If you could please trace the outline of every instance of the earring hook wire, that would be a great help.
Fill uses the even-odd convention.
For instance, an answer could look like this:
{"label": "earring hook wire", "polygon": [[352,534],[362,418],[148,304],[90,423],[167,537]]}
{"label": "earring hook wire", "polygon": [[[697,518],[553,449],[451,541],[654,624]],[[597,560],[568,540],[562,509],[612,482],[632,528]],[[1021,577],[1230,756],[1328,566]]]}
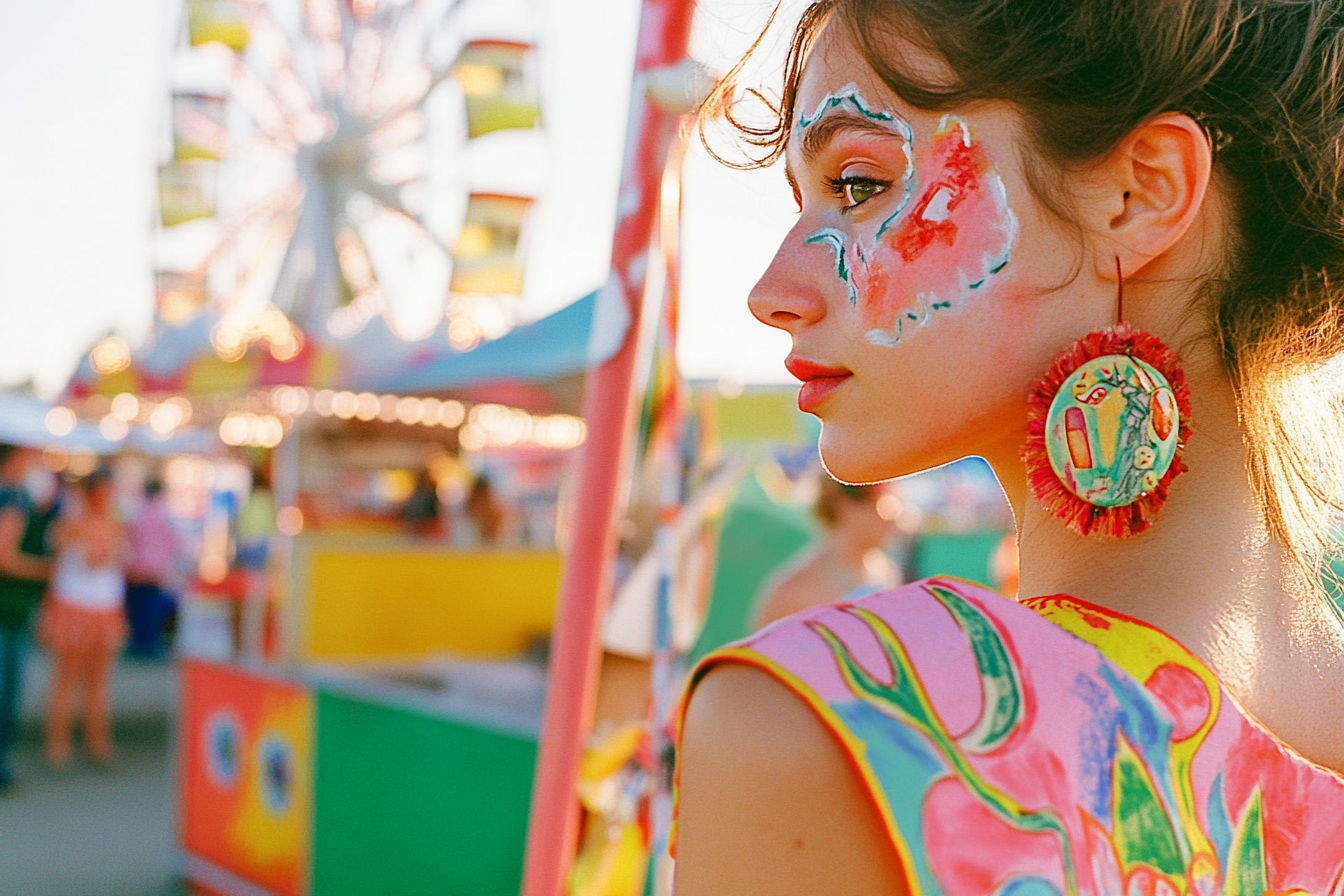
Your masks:
{"label": "earring hook wire", "polygon": [[1123,307],[1123,276],[1121,262],[1117,255],[1116,259],[1117,277],[1117,309],[1116,316],[1118,324],[1124,322]]}

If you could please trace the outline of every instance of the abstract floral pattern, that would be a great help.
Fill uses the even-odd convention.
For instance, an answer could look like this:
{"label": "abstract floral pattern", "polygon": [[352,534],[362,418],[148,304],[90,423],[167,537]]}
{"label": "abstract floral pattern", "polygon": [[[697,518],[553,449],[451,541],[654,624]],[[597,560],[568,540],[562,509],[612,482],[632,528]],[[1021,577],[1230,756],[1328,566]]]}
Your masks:
{"label": "abstract floral pattern", "polygon": [[1147,362],[1125,355],[1109,355],[1088,361],[1067,379],[1052,403],[1046,425],[1049,459],[1056,475],[1074,495],[1096,506],[1115,507],[1131,504],[1143,494],[1155,490],[1176,457],[1179,414],[1175,394],[1161,372]]}
{"label": "abstract floral pattern", "polygon": [[1040,598],[1021,605],[966,582],[935,579],[854,601],[806,611],[705,659],[691,684],[717,663],[742,662],[767,670],[804,699],[851,754],[905,867],[911,893],[955,896],[1265,896],[1344,894],[1344,778],[1298,756],[1243,714],[1205,666],[1173,639],[1140,621],[1065,597]]}

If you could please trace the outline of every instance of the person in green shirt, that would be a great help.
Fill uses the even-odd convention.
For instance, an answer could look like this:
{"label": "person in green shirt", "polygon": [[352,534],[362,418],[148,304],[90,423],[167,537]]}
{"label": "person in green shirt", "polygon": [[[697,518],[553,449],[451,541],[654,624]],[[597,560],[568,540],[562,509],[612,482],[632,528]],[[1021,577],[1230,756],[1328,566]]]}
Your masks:
{"label": "person in green shirt", "polygon": [[28,630],[33,615],[43,596],[50,567],[47,555],[45,531],[51,516],[48,511],[34,507],[27,486],[28,473],[35,470],[38,453],[28,448],[0,443],[0,792],[12,786],[13,778],[8,759],[17,735],[20,690]]}

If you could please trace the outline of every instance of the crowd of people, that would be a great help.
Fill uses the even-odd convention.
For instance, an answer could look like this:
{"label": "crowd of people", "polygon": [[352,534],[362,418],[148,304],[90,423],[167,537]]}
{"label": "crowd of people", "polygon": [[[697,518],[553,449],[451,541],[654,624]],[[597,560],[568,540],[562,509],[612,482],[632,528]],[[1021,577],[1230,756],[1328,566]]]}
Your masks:
{"label": "crowd of people", "polygon": [[115,664],[128,644],[133,652],[152,657],[163,652],[163,637],[176,605],[168,578],[181,549],[157,480],[147,481],[139,508],[123,523],[110,470],[102,467],[79,479],[64,482],[44,466],[37,450],[0,444],[0,792],[14,785],[9,759],[17,738],[24,673],[34,640],[48,654],[53,669],[46,699],[45,758],[53,768],[63,769],[73,761],[72,732],[77,709],[82,709],[83,743],[91,762],[109,764],[114,755],[110,710],[111,679]]}

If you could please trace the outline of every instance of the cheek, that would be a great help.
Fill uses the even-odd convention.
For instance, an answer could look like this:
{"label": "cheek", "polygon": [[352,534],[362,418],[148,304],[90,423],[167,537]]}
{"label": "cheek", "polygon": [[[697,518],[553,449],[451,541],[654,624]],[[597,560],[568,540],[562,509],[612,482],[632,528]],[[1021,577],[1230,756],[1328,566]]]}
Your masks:
{"label": "cheek", "polygon": [[852,283],[852,302],[861,318],[867,340],[875,345],[893,346],[936,317],[954,311],[989,290],[1009,264],[1017,236],[1017,222],[1000,179],[960,121],[949,116],[937,134],[929,159],[920,169],[913,198],[901,211],[879,224],[871,239],[855,238],[841,251],[836,247],[837,264]]}
{"label": "cheek", "polygon": [[821,449],[829,467],[846,479],[872,481],[913,473],[983,450],[986,444],[1017,433],[1025,437],[1027,398],[1032,383],[1044,374],[1054,353],[1035,333],[1045,311],[1037,299],[996,296],[958,314],[939,319],[936,338],[911,340],[898,351],[871,345],[852,363],[859,373],[852,399],[826,413]]}

